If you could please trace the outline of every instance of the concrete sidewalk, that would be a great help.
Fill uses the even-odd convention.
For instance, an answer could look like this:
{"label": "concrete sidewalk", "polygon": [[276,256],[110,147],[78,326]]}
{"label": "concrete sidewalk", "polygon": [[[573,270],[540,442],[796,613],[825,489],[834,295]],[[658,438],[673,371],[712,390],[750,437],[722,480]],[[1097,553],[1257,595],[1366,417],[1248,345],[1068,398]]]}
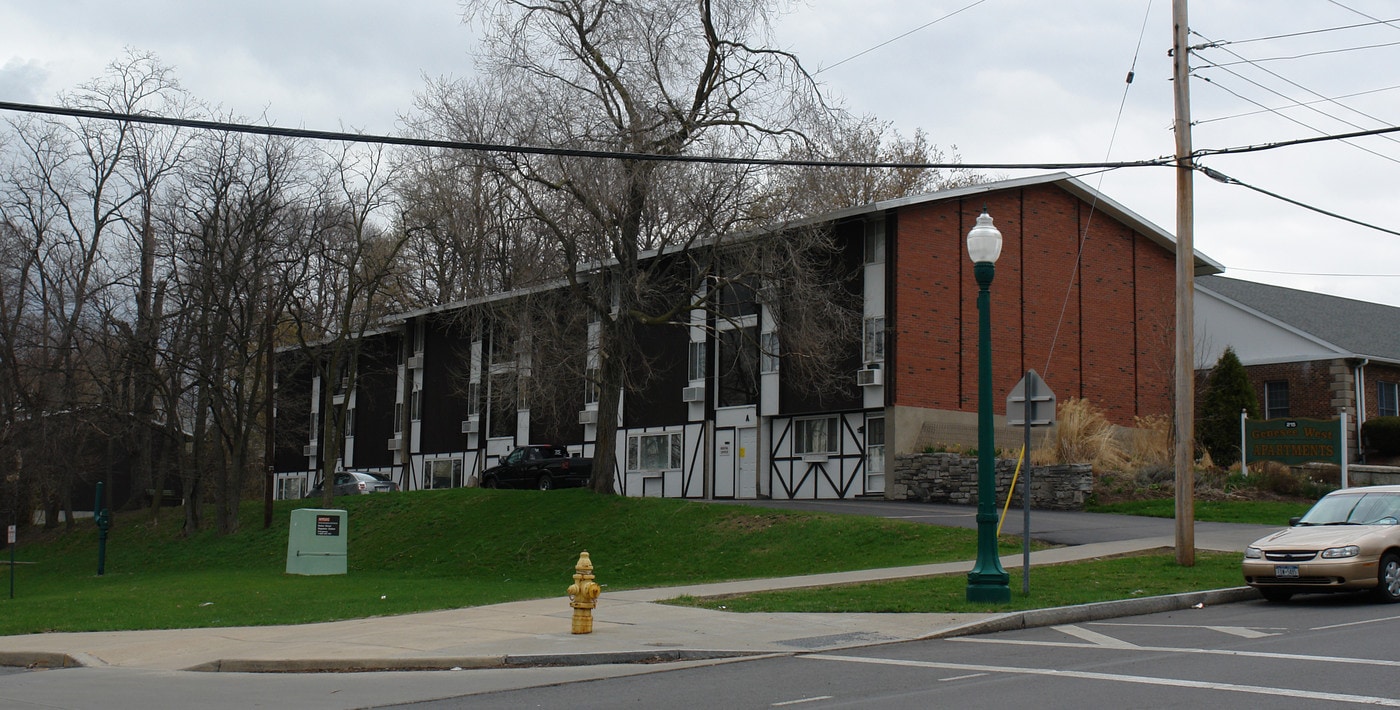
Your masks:
{"label": "concrete sidewalk", "polygon": [[[1255,593],[1247,588],[1038,611],[989,614],[735,613],[664,605],[656,602],[682,595],[708,596],[945,574],[966,574],[972,561],[653,589],[604,592],[596,608],[593,634],[570,634],[571,610],[563,597],[407,615],[305,625],[82,633],[58,633],[0,637],[0,664],[30,666],[104,666],[143,669],[242,672],[332,672],[651,662],[825,650],[1052,623],[1065,623],[1255,598]],[[1172,547],[1173,539],[1156,537],[1055,548],[1032,554],[1032,566]],[[1259,534],[1255,525],[1197,537],[1197,550],[1240,551]],[[1020,555],[1001,560],[1008,571],[1021,569]],[[1012,587],[1019,590],[1019,572],[1012,572]]]}

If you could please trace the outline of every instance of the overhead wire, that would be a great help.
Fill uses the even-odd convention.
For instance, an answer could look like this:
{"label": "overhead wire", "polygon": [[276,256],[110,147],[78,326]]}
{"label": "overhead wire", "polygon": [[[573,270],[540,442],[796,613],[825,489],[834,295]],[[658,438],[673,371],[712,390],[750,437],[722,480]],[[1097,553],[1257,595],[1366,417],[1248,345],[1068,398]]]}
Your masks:
{"label": "overhead wire", "polygon": [[827,66],[812,72],[814,76],[877,50],[938,23],[950,18],[987,1],[985,0],[977,0],[963,7],[946,14],[936,19],[909,30],[897,36],[882,42]]}
{"label": "overhead wire", "polygon": [[[1050,367],[1067,312],[1070,296],[1077,280],[1089,232],[1096,210],[1104,174],[1099,172],[1099,182],[1090,205],[1089,213],[1079,236],[1077,252],[1062,301],[1062,307],[1050,343],[1042,376],[1049,376]],[[1135,71],[1152,6],[1152,0],[1148,0],[1145,8],[1143,22],[1122,93],[1113,128],[1105,152],[1105,156],[1111,155],[1118,130],[1121,124],[1127,98],[1135,76]]]}
{"label": "overhead wire", "polygon": [[669,155],[602,150],[512,145],[303,129],[292,129],[273,126],[136,114],[0,101],[0,110],[160,125],[269,136],[383,145],[395,145],[486,152],[642,161],[767,166],[859,168],[1021,170],[1059,170],[1159,166],[1169,166],[1175,158],[1167,156],[1147,160],[1114,162],[976,163],[940,163],[813,160],[692,155]]}

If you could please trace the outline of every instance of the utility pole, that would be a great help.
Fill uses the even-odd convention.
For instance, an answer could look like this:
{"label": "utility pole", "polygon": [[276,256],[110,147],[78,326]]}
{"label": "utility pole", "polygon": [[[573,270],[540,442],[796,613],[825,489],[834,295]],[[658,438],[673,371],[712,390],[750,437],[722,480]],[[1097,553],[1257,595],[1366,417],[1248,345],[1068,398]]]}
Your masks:
{"label": "utility pole", "polygon": [[1175,368],[1175,542],[1177,563],[1182,566],[1194,566],[1194,341],[1193,310],[1194,280],[1193,214],[1193,167],[1189,98],[1189,70],[1187,0],[1172,0],[1173,43],[1174,121],[1176,169],[1177,209]]}

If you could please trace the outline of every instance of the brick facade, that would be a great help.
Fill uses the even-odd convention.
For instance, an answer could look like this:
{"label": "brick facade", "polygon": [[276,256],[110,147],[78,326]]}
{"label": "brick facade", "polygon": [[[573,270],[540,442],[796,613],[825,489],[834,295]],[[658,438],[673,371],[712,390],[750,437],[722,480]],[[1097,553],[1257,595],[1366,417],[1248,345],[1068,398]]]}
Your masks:
{"label": "brick facade", "polygon": [[[895,273],[889,317],[895,356],[890,364],[896,406],[976,412],[977,287],[964,245],[966,234],[985,205],[1005,242],[992,285],[993,390],[1000,401],[1029,368],[1040,372],[1060,400],[1088,398],[1116,424],[1131,425],[1135,416],[1169,413],[1171,404],[1174,307],[1174,254],[1054,184],[1044,184],[900,209],[892,249]],[[1086,226],[1085,259],[1076,264]]]}

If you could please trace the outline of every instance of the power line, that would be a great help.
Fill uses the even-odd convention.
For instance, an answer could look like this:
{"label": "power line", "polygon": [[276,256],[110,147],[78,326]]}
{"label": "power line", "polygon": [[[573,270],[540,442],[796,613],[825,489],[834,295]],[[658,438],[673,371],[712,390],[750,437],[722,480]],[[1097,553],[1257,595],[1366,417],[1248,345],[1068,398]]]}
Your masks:
{"label": "power line", "polygon": [[1400,231],[1389,229],[1338,214],[1264,189],[1241,181],[1213,169],[1198,165],[1197,169],[1209,177],[1222,183],[1240,186],[1311,211],[1385,233],[1400,236]]}
{"label": "power line", "polygon": [[981,4],[987,0],[977,0],[970,4],[918,27],[914,28],[899,35],[839,61],[835,63],[813,72],[814,76],[865,55],[940,22]]}
{"label": "power line", "polygon": [[1354,278],[1400,278],[1400,274],[1393,273],[1389,274],[1381,274],[1373,273],[1369,274],[1355,273],[1330,273],[1285,271],[1241,268],[1230,266],[1229,271],[1238,271],[1254,273],[1295,276]]}
{"label": "power line", "polygon": [[718,156],[668,155],[612,151],[509,145],[289,128],[183,118],[173,118],[147,114],[131,114],[0,101],[0,110],[181,127],[227,132],[355,143],[408,146],[486,152],[620,160],[764,166],[851,168],[1022,170],[1058,170],[1163,166],[1171,164],[1173,157],[1134,161],[1073,163],[1069,162],[1034,163],[888,163],[879,162],[748,158]]}
{"label": "power line", "polygon": [[1232,66],[1240,64],[1256,64],[1265,62],[1284,61],[1340,53],[1390,47],[1400,45],[1399,41],[1379,44],[1365,45],[1317,51],[1285,56],[1266,57],[1250,60],[1242,60],[1234,62],[1215,63],[1214,66],[1221,67]]}
{"label": "power line", "polygon": [[1361,137],[1373,136],[1400,132],[1400,126],[1388,126],[1382,128],[1365,130],[1340,134],[1329,134],[1313,137],[1230,148],[1212,149],[1198,149],[1193,152],[1193,157],[1198,157],[1210,155],[1229,155],[1263,151],[1308,144]]}
{"label": "power line", "polygon": [[1400,22],[1400,18],[1389,20],[1375,20],[1370,22],[1289,33],[1239,40],[1227,40],[1190,47],[1191,50],[1235,44],[1239,44],[1288,38],[1359,28],[1383,24],[1388,25],[1394,22]]}
{"label": "power line", "polygon": [[[1326,97],[1306,102],[1300,102],[1294,101],[1291,107],[1305,107],[1313,104],[1333,101],[1400,89],[1400,84],[1387,87],[1331,97]],[[1192,125],[1198,125],[1221,121],[1258,115],[1264,113],[1276,113],[1288,107],[1264,107],[1259,110],[1206,119],[1194,120]],[[1206,77],[1200,77],[1209,82]]]}

